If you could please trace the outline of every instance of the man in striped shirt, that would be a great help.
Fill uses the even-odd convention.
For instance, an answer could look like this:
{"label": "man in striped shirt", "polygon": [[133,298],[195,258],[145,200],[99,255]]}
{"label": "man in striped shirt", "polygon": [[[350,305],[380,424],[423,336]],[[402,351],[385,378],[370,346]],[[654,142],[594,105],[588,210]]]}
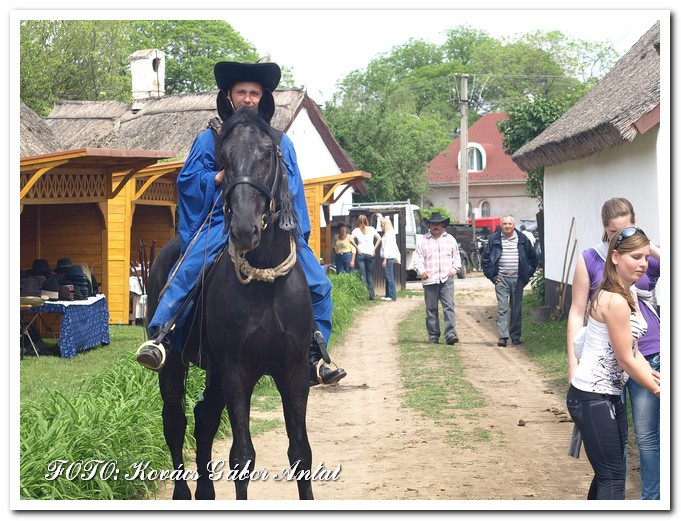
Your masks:
{"label": "man in striped shirt", "polygon": [[459,341],[455,326],[454,295],[454,277],[461,266],[461,262],[458,245],[456,239],[445,231],[445,227],[449,224],[449,218],[443,218],[439,212],[433,212],[427,222],[430,231],[418,242],[414,255],[414,266],[422,281],[426,306],[426,324],[430,343],[439,343],[440,331],[438,308],[438,302],[442,303],[445,326],[445,340],[448,345],[453,345]]}
{"label": "man in striped shirt", "polygon": [[522,303],[523,290],[537,267],[537,258],[530,242],[524,234],[515,229],[515,218],[511,215],[504,215],[500,221],[501,229],[492,234],[482,256],[482,264],[484,275],[494,283],[498,304],[497,324],[499,335],[498,346],[506,347],[509,336],[513,345],[521,345]]}

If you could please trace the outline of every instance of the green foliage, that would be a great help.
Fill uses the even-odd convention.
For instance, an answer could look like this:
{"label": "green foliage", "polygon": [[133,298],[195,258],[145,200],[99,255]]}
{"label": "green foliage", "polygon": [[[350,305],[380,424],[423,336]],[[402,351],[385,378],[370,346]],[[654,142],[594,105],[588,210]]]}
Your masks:
{"label": "green foliage", "polygon": [[[21,100],[43,117],[48,114],[57,100],[80,100],[99,101],[106,100],[131,101],[130,55],[140,49],[158,48],[166,54],[166,70],[165,87],[168,94],[214,90],[216,87],[213,72],[214,63],[221,60],[255,61],[258,57],[252,44],[243,39],[227,22],[204,20],[25,20],[20,23],[21,87]],[[292,83],[292,74],[284,67],[284,79]]]}
{"label": "green foliage", "polygon": [[111,100],[126,101],[131,98],[131,80],[129,74],[129,55],[127,22],[115,20],[25,20],[20,23],[20,57],[21,61],[20,94],[22,100],[39,114],[45,116],[50,110],[57,100],[88,100],[92,101]]}
{"label": "green foliage", "polygon": [[435,206],[428,209],[422,209],[421,211],[423,218],[429,219],[433,212],[438,212],[445,218],[453,219],[448,210],[443,207],[437,207]]}
{"label": "green foliage", "polygon": [[158,48],[166,54],[166,75],[165,84],[167,94],[210,91],[216,89],[213,71],[214,64],[219,61],[256,61],[258,58],[254,46],[243,39],[226,21],[198,20],[142,20],[130,22],[132,51],[141,49]]}
{"label": "green foliage", "polygon": [[[506,153],[512,155],[524,145],[540,134],[555,121],[577,100],[573,95],[558,99],[539,98],[535,100],[524,100],[513,106],[508,112],[508,119],[498,123],[499,130],[503,133],[503,145]],[[544,173],[543,169],[528,171],[527,188],[528,195],[539,201],[539,208],[543,210],[543,179]]]}
{"label": "green foliage", "polygon": [[538,302],[543,304],[545,301],[545,294],[544,273],[542,268],[538,267],[533,275],[530,280],[531,290],[532,293]]}

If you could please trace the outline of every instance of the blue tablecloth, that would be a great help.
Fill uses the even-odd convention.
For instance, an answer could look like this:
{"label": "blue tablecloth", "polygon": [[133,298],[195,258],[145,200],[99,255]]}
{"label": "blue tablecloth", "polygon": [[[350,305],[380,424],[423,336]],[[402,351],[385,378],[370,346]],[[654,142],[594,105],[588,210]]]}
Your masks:
{"label": "blue tablecloth", "polygon": [[75,357],[77,353],[91,348],[101,344],[106,345],[110,343],[109,328],[109,313],[105,295],[101,294],[82,301],[75,301],[71,302],[59,301],[47,302],[42,306],[31,309],[31,312],[46,312],[63,314],[60,327],[59,344],[61,356],[66,358]]}

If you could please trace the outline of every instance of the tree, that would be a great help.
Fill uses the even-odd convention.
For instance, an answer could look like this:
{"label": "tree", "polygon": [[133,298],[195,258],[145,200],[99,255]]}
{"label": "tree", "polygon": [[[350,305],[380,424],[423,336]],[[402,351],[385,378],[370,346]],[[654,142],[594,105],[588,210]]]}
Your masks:
{"label": "tree", "polygon": [[[506,153],[512,155],[524,145],[540,134],[563,114],[576,100],[572,98],[565,98],[561,100],[554,100],[541,98],[533,101],[526,100],[517,104],[508,111],[508,119],[499,122],[498,126],[503,135],[503,145]],[[527,193],[530,197],[535,198],[539,201],[539,208],[543,210],[543,184],[544,168],[528,171],[527,188]]]}
{"label": "tree", "polygon": [[[58,100],[108,100],[131,101],[130,55],[139,49],[158,48],[166,54],[166,93],[171,94],[212,90],[216,88],[213,72],[214,63],[221,60],[256,61],[258,57],[253,46],[239,35],[228,23],[223,21],[167,20],[25,20],[20,23],[21,99],[39,114],[45,116]],[[293,82],[291,71],[282,67],[285,81]]]}
{"label": "tree", "polygon": [[131,83],[128,72],[128,32],[124,22],[115,20],[25,20],[20,23],[20,57],[21,61],[20,94],[22,101],[41,115],[46,115],[57,100],[64,99],[93,100],[128,100],[131,96]]}
{"label": "tree", "polygon": [[[426,164],[460,132],[459,98],[457,74],[469,73],[469,125],[483,114],[494,111],[506,111],[533,100],[577,100],[593,86],[593,79],[586,71],[599,75],[611,66],[615,58],[608,45],[570,40],[559,32],[535,33],[514,39],[500,40],[468,26],[459,26],[448,31],[446,41],[441,47],[414,38],[373,59],[364,70],[354,70],[339,83],[339,90],[323,111],[332,130],[358,168],[371,172],[373,177],[367,184],[371,197],[419,198],[427,188],[424,172]],[[540,184],[530,188],[541,196]]]}
{"label": "tree", "polygon": [[131,53],[141,49],[158,48],[166,54],[166,68],[165,87],[167,94],[178,94],[190,92],[203,92],[216,89],[213,71],[214,64],[219,61],[256,61],[258,58],[254,46],[244,39],[226,21],[194,20],[144,20],[131,22]]}

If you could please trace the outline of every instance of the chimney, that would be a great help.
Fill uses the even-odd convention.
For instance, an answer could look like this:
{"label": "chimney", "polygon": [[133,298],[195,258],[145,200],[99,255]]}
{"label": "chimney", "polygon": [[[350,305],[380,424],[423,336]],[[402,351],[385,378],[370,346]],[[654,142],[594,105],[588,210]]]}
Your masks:
{"label": "chimney", "polygon": [[164,79],[165,71],[165,54],[161,51],[157,49],[138,50],[130,56],[131,65],[133,108],[133,112],[140,110],[144,104],[143,101],[152,98],[161,98],[165,93]]}

